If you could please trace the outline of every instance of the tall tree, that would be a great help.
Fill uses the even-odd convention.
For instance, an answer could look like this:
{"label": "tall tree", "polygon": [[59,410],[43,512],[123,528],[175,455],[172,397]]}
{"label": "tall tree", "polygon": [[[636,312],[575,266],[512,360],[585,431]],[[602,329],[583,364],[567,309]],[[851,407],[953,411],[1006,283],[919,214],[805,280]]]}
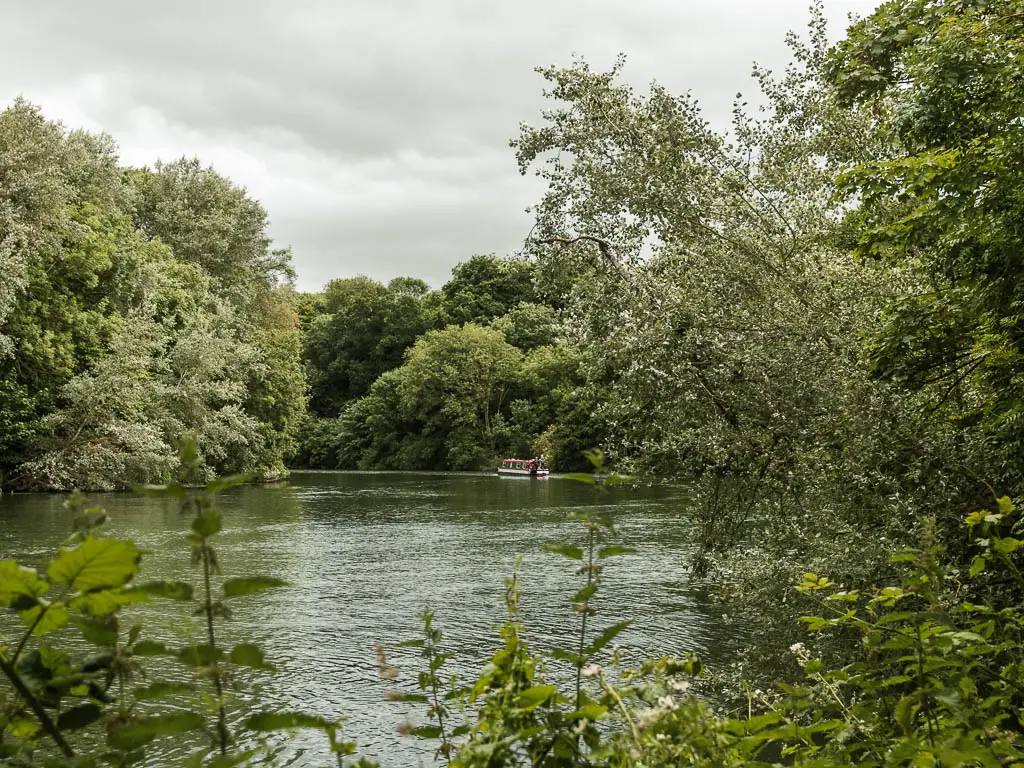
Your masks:
{"label": "tall tree", "polygon": [[879,131],[893,138],[893,154],[860,163],[841,176],[842,188],[856,208],[850,219],[864,230],[856,249],[864,259],[917,274],[920,287],[887,307],[884,327],[874,335],[871,350],[875,373],[913,387],[927,399],[922,414],[956,427],[964,464],[978,477],[973,490],[983,499],[989,492],[982,479],[1013,493],[1024,493],[1024,333],[1024,117],[1024,4],[1018,0],[996,3],[979,0],[886,3],[852,27],[829,61],[828,74],[844,99],[877,122]]}
{"label": "tall tree", "polygon": [[374,381],[385,372],[401,365],[404,353],[428,327],[429,317],[424,301],[430,289],[422,281],[406,278],[396,279],[386,286],[365,276],[331,281],[322,295],[322,313],[312,318],[306,335],[304,355],[311,388],[311,410],[320,416],[336,416],[345,404],[366,394]]}

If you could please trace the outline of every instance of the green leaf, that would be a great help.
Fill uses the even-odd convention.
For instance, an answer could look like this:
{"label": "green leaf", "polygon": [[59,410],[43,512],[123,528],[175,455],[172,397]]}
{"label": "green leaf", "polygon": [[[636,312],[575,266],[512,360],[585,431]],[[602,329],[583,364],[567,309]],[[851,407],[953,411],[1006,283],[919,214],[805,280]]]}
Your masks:
{"label": "green leaf", "polygon": [[589,600],[596,592],[598,588],[598,584],[595,581],[590,584],[585,586],[581,589],[572,597],[571,602],[576,603],[583,603]]}
{"label": "green leaf", "polygon": [[163,643],[147,640],[143,640],[135,644],[133,651],[134,655],[141,656],[174,655],[174,651],[171,650]]}
{"label": "green leaf", "polygon": [[595,703],[591,703],[583,706],[578,710],[568,716],[573,719],[578,719],[585,718],[594,722],[608,712],[608,708]]}
{"label": "green leaf", "polygon": [[273,671],[275,668],[266,661],[263,650],[254,644],[247,643],[243,643],[234,647],[231,651],[229,657],[230,662],[235,664],[263,670]]}
{"label": "green leaf", "polygon": [[397,644],[397,647],[422,647],[425,645],[425,641],[422,639],[412,639],[403,641]]}
{"label": "green leaf", "polygon": [[157,736],[181,733],[201,728],[205,723],[204,716],[190,711],[179,711],[161,715],[141,718],[126,724],[115,726],[108,731],[108,743],[117,750],[130,751],[142,746]]}
{"label": "green leaf", "polygon": [[248,474],[236,474],[215,479],[206,484],[205,489],[207,493],[212,494],[218,493],[230,488],[247,483],[252,479],[252,475]]}
{"label": "green leaf", "polygon": [[106,616],[114,613],[125,605],[148,601],[148,596],[130,589],[122,588],[107,589],[78,594],[69,601],[69,607],[78,612],[98,617]]}
{"label": "green leaf", "polygon": [[196,516],[192,523],[191,529],[199,536],[205,538],[212,536],[218,533],[222,530],[222,521],[220,512],[215,509],[209,509]]}
{"label": "green leaf", "polygon": [[49,606],[38,605],[25,611],[20,612],[19,616],[26,627],[34,627],[31,633],[35,636],[41,636],[57,630],[62,627],[68,622],[69,614],[66,606],[60,603],[56,603]]}
{"label": "green leaf", "polygon": [[414,728],[411,733],[419,738],[428,739],[432,739],[440,737],[442,733],[442,729],[437,725],[422,725]]}
{"label": "green leaf", "polygon": [[565,479],[576,482],[593,485],[595,484],[595,479],[594,475],[585,473],[571,473],[561,476]]}
{"label": "green leaf", "polygon": [[249,730],[260,731],[271,731],[298,728],[314,728],[322,730],[328,730],[336,728],[336,724],[319,716],[293,712],[263,712],[248,717],[244,722],[244,727]]}
{"label": "green leaf", "polygon": [[572,560],[583,560],[583,553],[582,549],[576,546],[564,545],[546,545],[541,547],[542,551],[554,554],[557,554]]}
{"label": "green leaf", "polygon": [[969,576],[973,578],[986,569],[986,559],[980,555],[973,558],[969,571]]}
{"label": "green leaf", "polygon": [[84,638],[90,643],[101,646],[109,646],[115,644],[118,638],[118,625],[116,620],[111,617],[101,618],[75,617],[71,621],[82,633]]}
{"label": "green leaf", "polygon": [[556,686],[552,685],[541,685],[537,686],[533,686],[522,691],[517,695],[514,701],[514,706],[519,709],[528,711],[534,709],[542,704],[553,696],[557,690]]}
{"label": "green leaf", "polygon": [[194,686],[189,684],[164,681],[155,681],[149,685],[144,687],[138,687],[134,689],[135,698],[139,700],[152,700],[179,694],[187,693],[195,690]]}
{"label": "green leaf", "polygon": [[178,581],[173,581],[159,580],[133,586],[127,591],[138,592],[153,597],[183,601],[192,599],[194,591],[192,585]]}
{"label": "green leaf", "polygon": [[601,548],[598,553],[598,558],[603,559],[616,556],[635,554],[637,549],[627,546],[615,545]]}
{"label": "green leaf", "polygon": [[605,629],[585,651],[588,656],[600,650],[606,646],[619,634],[633,623],[632,620],[626,620],[615,624]]}
{"label": "green leaf", "polygon": [[69,549],[62,548],[59,555],[53,560],[48,569],[48,575],[53,582],[68,585],[74,589],[85,591],[123,586],[137,572],[140,553],[132,542],[115,539],[97,539],[91,536],[86,538],[76,547]]}
{"label": "green leaf", "polygon": [[0,605],[9,606],[21,599],[27,599],[30,605],[49,590],[49,583],[42,579],[34,569],[21,566],[14,560],[2,560],[0,564]]}
{"label": "green leaf", "polygon": [[103,712],[102,708],[98,705],[94,703],[87,703],[68,709],[61,713],[57,721],[57,726],[60,731],[72,731],[81,729],[91,724],[97,720],[102,716]]}
{"label": "green leaf", "polygon": [[993,541],[993,550],[998,553],[1003,554],[1009,554],[1015,552],[1024,542],[1022,540],[1011,537],[998,538],[994,536]]}
{"label": "green leaf", "polygon": [[223,584],[224,594],[226,598],[246,595],[286,586],[290,586],[289,582],[274,578],[266,577],[251,577],[247,578],[237,578],[228,580]]}
{"label": "green leaf", "polygon": [[186,646],[180,650],[175,654],[180,661],[190,666],[211,666],[214,662],[223,658],[224,654],[220,648],[216,648],[206,644]]}

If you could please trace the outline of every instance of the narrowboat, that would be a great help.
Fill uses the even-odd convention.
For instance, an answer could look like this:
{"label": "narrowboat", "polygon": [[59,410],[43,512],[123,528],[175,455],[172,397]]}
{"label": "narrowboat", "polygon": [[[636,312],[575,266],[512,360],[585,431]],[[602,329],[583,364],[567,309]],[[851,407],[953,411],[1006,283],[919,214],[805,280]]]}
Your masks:
{"label": "narrowboat", "polygon": [[497,474],[505,476],[516,476],[536,478],[547,478],[549,475],[549,469],[545,464],[542,459],[530,459],[526,460],[510,458],[502,460],[497,470]]}

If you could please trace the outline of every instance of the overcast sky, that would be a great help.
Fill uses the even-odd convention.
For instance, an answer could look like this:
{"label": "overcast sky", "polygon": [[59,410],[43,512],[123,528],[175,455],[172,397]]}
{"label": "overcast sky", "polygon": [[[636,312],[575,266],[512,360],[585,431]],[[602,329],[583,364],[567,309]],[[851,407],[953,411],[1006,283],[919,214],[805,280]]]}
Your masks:
{"label": "overcast sky", "polygon": [[[385,281],[397,275],[418,276],[439,287],[454,264],[476,253],[506,253],[520,248],[531,223],[524,209],[542,194],[537,179],[519,177],[509,141],[521,121],[539,123],[542,81],[534,66],[568,63],[576,52],[600,69],[610,66],[619,51],[628,55],[626,79],[642,88],[654,78],[676,92],[690,90],[701,100],[708,118],[724,127],[735,93],[752,91],[749,73],[753,60],[780,70],[787,61],[784,33],[805,28],[809,16],[805,0],[207,0],[150,3],[144,0],[0,0],[0,105],[22,95],[68,125],[106,131],[117,138],[125,164],[151,165],[158,159],[197,156],[248,189],[268,210],[276,243],[292,246],[300,290],[316,290],[331,278],[363,274]],[[849,12],[869,13],[876,0],[825,0],[833,38],[842,34]]]}

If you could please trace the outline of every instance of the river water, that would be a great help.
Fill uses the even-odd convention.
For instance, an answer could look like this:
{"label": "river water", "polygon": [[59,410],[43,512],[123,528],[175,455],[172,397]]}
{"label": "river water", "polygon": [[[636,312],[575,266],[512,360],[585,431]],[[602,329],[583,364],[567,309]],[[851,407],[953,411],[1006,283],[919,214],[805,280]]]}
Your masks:
{"label": "river water", "polygon": [[[617,639],[630,659],[689,651],[715,655],[715,610],[686,578],[690,545],[686,490],[676,487],[620,487],[598,497],[591,487],[555,477],[545,481],[477,474],[295,472],[286,485],[237,487],[220,498],[226,528],[217,547],[223,576],[271,575],[288,580],[290,587],[233,600],[234,615],[221,629],[226,644],[248,641],[262,644],[278,673],[239,674],[230,691],[233,721],[255,708],[305,711],[345,720],[345,737],[358,743],[359,753],[389,766],[432,765],[435,744],[397,733],[403,722],[422,722],[422,706],[387,702],[386,692],[399,688],[413,692],[420,667],[415,649],[396,649],[397,642],[417,636],[420,610],[430,605],[453,660],[444,668],[472,675],[499,645],[496,628],[504,616],[503,581],[522,554],[523,614],[534,649],[568,645],[578,624],[568,600],[581,583],[568,560],[539,551],[543,543],[583,543],[586,535],[570,514],[588,508],[614,516],[621,543],[635,547],[639,554],[608,560],[594,625],[600,627],[628,618],[635,623]],[[171,502],[134,494],[105,494],[89,499],[109,510],[111,534],[132,538],[145,551],[141,579],[174,578],[197,582],[184,537],[190,523]],[[0,496],[0,556],[42,566],[69,530],[61,495]],[[164,601],[138,609],[147,615],[145,637],[184,645],[199,627],[182,604]],[[279,747],[292,765],[328,765],[331,759],[321,736],[302,732]],[[194,750],[199,740],[165,739],[152,747],[150,765],[170,764]],[[401,670],[396,680],[381,680],[375,658],[377,642],[389,650],[389,661]],[[186,676],[186,671],[167,669],[159,677]]]}

